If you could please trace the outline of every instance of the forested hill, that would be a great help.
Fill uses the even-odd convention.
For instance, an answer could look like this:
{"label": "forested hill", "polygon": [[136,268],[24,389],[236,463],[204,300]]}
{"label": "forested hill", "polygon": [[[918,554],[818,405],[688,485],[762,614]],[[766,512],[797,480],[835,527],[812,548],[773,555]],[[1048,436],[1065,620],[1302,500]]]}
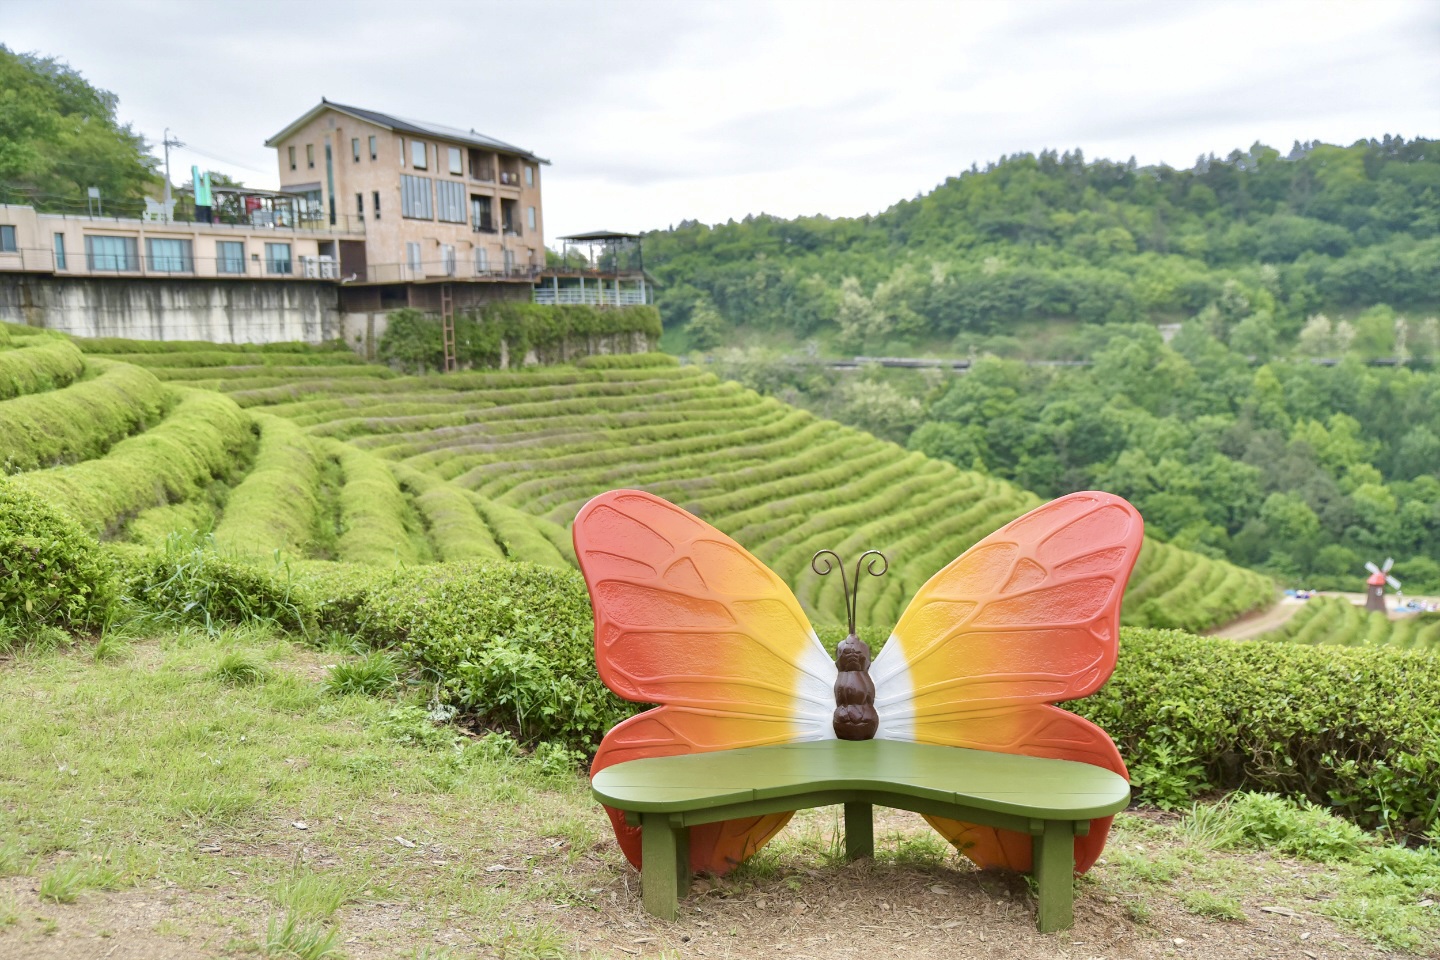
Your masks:
{"label": "forested hill", "polygon": [[668,326],[690,324],[687,346],[704,348],[722,341],[729,325],[833,339],[841,349],[891,347],[1000,332],[1019,321],[1071,318],[1091,322],[1177,321],[1220,303],[1227,292],[1245,299],[1263,334],[1289,339],[1314,312],[1358,310],[1381,303],[1400,310],[1433,310],[1440,292],[1440,141],[1386,137],[1345,147],[1299,142],[1285,155],[1260,143],[1221,159],[1205,156],[1187,171],[1084,158],[1080,152],[1020,154],[949,179],[927,195],[897,204],[878,216],[851,219],[751,217],[715,227],[691,223],[645,235],[646,262],[663,285],[658,296]]}

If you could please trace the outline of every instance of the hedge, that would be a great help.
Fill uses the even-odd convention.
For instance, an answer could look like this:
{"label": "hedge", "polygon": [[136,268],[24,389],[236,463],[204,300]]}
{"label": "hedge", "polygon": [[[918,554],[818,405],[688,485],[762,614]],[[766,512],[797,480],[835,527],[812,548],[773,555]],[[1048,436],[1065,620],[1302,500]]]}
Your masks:
{"label": "hedge", "polygon": [[38,626],[73,628],[94,627],[104,622],[118,595],[112,558],[73,519],[59,512],[40,496],[0,479],[0,624],[28,631]]}
{"label": "hedge", "polygon": [[253,469],[230,494],[214,536],[217,548],[266,556],[276,549],[301,556],[315,537],[320,506],[317,495],[320,478],[320,457],[312,442],[298,426],[286,420],[256,413],[255,420],[260,430],[259,446]]}
{"label": "hedge", "polygon": [[74,517],[88,530],[105,531],[145,508],[194,498],[214,479],[227,476],[247,463],[254,441],[247,415],[225,396],[201,392],[186,392],[167,418],[152,429],[117,443],[106,456],[77,464],[18,475],[10,480],[18,487],[36,493]]}
{"label": "hedge", "polygon": [[80,351],[72,344],[63,340],[47,339],[38,344],[0,351],[0,400],[47,391],[66,386],[81,375],[85,361]]}
{"label": "hedge", "polygon": [[152,374],[138,367],[103,361],[91,361],[99,375],[73,384],[63,389],[0,401],[0,451],[4,451],[0,469],[14,473],[102,456],[116,441],[160,419],[174,398]]}
{"label": "hedge", "polygon": [[1418,836],[1440,824],[1436,787],[1440,782],[1440,659],[1425,653],[1363,648],[1316,647],[1281,643],[1241,643],[1169,631],[1123,629],[1119,662],[1111,681],[1097,693],[1069,707],[1104,727],[1117,743],[1144,798],[1155,803],[1175,805],[1210,789],[1247,789],[1301,796],[1331,807],[1366,826],[1380,826]]}
{"label": "hedge", "polygon": [[340,494],[340,530],[337,551],[340,560],[379,565],[419,562],[430,559],[417,548],[417,539],[423,540],[423,535],[412,539],[412,533],[420,534],[420,523],[387,463],[359,449],[329,440],[326,445],[339,460],[344,479]]}

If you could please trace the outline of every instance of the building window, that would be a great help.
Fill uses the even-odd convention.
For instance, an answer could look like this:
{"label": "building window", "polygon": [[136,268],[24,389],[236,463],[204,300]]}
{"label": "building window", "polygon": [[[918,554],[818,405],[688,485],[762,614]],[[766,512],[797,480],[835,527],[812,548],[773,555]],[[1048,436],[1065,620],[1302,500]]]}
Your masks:
{"label": "building window", "polygon": [[377,138],[374,134],[368,137],[368,143],[370,159],[373,161],[377,159]]}
{"label": "building window", "polygon": [[184,239],[146,238],[146,253],[150,270],[154,272],[177,273],[193,273],[192,241]]}
{"label": "building window", "polygon": [[537,225],[537,219],[536,208],[533,206],[529,206],[527,210],[527,221],[529,229],[535,230]]}
{"label": "building window", "polygon": [[407,264],[412,275],[420,275],[423,268],[421,257],[421,245],[417,242],[407,242],[406,246],[407,258]]}
{"label": "building window", "polygon": [[427,169],[427,146],[425,142],[421,141],[411,141],[411,166],[416,169]]}
{"label": "building window", "polygon": [[503,252],[503,260],[505,272],[508,274],[513,271],[515,264],[514,251],[506,248]]}
{"label": "building window", "polygon": [[401,175],[402,204],[402,217],[429,220],[434,219],[433,212],[431,182],[429,178]]}
{"label": "building window", "polygon": [[315,165],[315,152],[313,144],[306,144],[307,167],[313,169]]}
{"label": "building window", "polygon": [[296,170],[296,147],[292,145],[288,147],[288,152],[289,170]]}
{"label": "building window", "polygon": [[67,266],[66,262],[65,237],[63,233],[55,233],[53,236],[55,259],[55,266],[57,270],[64,270]]}
{"label": "building window", "polygon": [[94,236],[86,235],[85,242],[88,269],[92,271],[134,271],[138,269],[138,245],[135,237]]}
{"label": "building window", "polygon": [[356,200],[356,209],[358,218],[363,221],[364,216],[363,205],[363,192],[355,194]]}
{"label": "building window", "polygon": [[445,222],[463,224],[467,221],[465,208],[466,192],[463,183],[439,180],[435,183],[438,220]]}
{"label": "building window", "polygon": [[471,207],[472,229],[476,232],[494,232],[491,198],[487,196],[471,195]]}
{"label": "building window", "polygon": [[12,225],[0,225],[0,252],[12,253],[18,252],[16,227]]}
{"label": "building window", "polygon": [[280,275],[290,275],[293,271],[291,252],[291,245],[287,243],[265,243],[266,273]]}
{"label": "building window", "polygon": [[456,253],[454,245],[442,245],[441,250],[441,257],[445,275],[448,276],[454,276],[456,271]]}
{"label": "building window", "polygon": [[217,273],[228,274],[241,274],[245,273],[244,246],[243,241],[216,241],[216,267]]}
{"label": "building window", "polygon": [[379,191],[372,191],[372,200],[373,218],[379,220],[381,216],[380,205],[380,195]]}
{"label": "building window", "polygon": [[488,263],[488,253],[486,249],[482,247],[476,247],[474,253],[476,275],[482,275],[488,272],[489,268]]}
{"label": "building window", "polygon": [[534,186],[534,167],[526,165],[525,172],[526,185],[532,187]]}
{"label": "building window", "polygon": [[457,147],[448,147],[449,173],[459,176],[463,176],[463,162],[461,149]]}
{"label": "building window", "polygon": [[353,162],[359,162],[361,158],[360,142],[359,138],[352,138],[352,148]]}

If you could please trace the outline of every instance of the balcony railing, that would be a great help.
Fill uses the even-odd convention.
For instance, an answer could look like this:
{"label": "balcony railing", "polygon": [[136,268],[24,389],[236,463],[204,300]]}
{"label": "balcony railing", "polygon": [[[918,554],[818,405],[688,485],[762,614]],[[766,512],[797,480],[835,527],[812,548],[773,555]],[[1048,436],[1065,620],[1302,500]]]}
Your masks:
{"label": "balcony railing", "polygon": [[458,258],[453,261],[439,259],[410,262],[369,264],[363,281],[371,283],[399,283],[452,279],[461,280],[473,279],[484,280],[534,280],[542,268],[526,264],[515,264],[507,267],[503,263],[479,265]]}
{"label": "balcony railing", "polygon": [[582,290],[577,287],[569,287],[557,289],[538,285],[534,291],[533,303],[544,305],[580,305],[621,306],[642,305],[646,303],[645,293],[638,289],[623,289],[617,290],[612,287],[599,288],[589,287]]}
{"label": "balcony railing", "polygon": [[66,251],[63,258],[50,248],[21,248],[15,251],[0,252],[0,272],[54,273],[58,276],[97,277],[156,277],[186,279],[222,279],[341,280],[339,266],[335,258],[326,256],[268,257],[257,251],[242,257],[204,257],[170,254],[151,257],[140,251],[134,253]]}

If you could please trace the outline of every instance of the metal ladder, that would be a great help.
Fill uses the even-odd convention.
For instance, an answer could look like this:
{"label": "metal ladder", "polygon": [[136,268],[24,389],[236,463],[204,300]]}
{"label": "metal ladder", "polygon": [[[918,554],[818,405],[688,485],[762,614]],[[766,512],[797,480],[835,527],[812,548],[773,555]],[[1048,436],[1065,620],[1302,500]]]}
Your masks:
{"label": "metal ladder", "polygon": [[457,368],[456,343],[454,319],[454,302],[450,283],[444,283],[440,288],[443,352],[444,350],[444,372],[454,372]]}

